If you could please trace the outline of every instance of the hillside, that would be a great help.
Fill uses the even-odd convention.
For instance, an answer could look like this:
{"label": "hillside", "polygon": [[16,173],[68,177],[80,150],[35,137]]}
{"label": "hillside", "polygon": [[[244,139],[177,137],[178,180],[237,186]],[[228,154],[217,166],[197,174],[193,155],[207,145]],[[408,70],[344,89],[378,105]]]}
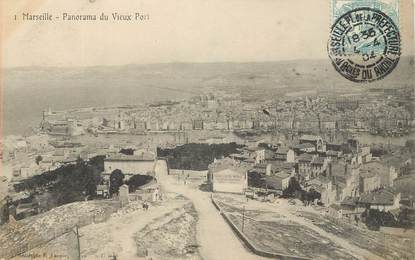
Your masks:
{"label": "hillside", "polygon": [[29,126],[38,125],[42,110],[49,106],[56,110],[92,106],[110,106],[120,104],[134,104],[169,99],[185,98],[202,93],[220,89],[234,93],[240,93],[242,97],[255,95],[261,98],[296,92],[310,95],[318,93],[331,94],[359,91],[373,87],[402,87],[414,82],[414,66],[413,57],[402,57],[398,66],[390,75],[383,80],[368,84],[356,84],[345,79],[335,71],[329,59],[319,60],[301,60],[255,63],[179,63],[140,65],[85,67],[26,67],[6,69],[4,73],[5,77],[5,134],[20,134]]}

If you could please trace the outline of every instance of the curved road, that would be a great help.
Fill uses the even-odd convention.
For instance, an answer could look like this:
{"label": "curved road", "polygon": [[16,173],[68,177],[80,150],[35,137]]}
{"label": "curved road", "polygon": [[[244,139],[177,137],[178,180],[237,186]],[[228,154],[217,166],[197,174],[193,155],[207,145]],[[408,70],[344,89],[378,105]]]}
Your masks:
{"label": "curved road", "polygon": [[167,166],[165,161],[159,160],[156,166],[156,176],[163,189],[169,192],[175,192],[183,195],[192,201],[197,212],[199,218],[197,226],[197,237],[200,248],[200,253],[205,260],[230,260],[234,259],[243,260],[251,260],[265,259],[253,254],[244,247],[242,243],[233,232],[218,211],[213,205],[210,200],[210,193],[200,191],[177,183],[176,179],[171,176],[167,175]]}

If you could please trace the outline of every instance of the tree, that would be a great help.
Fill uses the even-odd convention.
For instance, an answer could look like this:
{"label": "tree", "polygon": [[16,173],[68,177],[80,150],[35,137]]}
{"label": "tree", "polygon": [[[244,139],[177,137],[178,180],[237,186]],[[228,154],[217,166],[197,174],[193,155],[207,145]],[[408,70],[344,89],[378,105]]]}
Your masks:
{"label": "tree", "polygon": [[295,177],[291,177],[289,181],[289,183],[288,187],[284,190],[283,191],[283,196],[286,197],[291,197],[295,196],[297,192],[301,192],[302,190],[302,188],[299,183]]}
{"label": "tree", "polygon": [[243,147],[233,142],[228,144],[199,144],[193,143],[187,144],[170,149],[164,149],[158,148],[157,154],[162,157],[168,157],[170,166],[177,169],[200,170],[208,170],[208,165],[214,161],[214,158],[221,158],[226,157],[233,153],[236,153],[238,148]]}
{"label": "tree", "polygon": [[51,189],[56,199],[58,205],[61,205],[78,201],[82,200],[84,196],[84,191],[85,183],[83,179],[83,165],[78,161],[76,165],[70,165],[59,168],[56,173],[57,177],[57,182]]}
{"label": "tree", "polygon": [[119,190],[119,187],[123,185],[124,181],[123,181],[125,176],[122,172],[121,170],[117,169],[113,171],[110,176],[110,186],[109,191],[110,195],[117,194],[118,194]]}
{"label": "tree", "polygon": [[380,211],[377,209],[368,209],[370,210],[366,210],[365,218],[365,222],[367,226],[371,229],[378,230],[380,226],[394,227],[398,224],[394,216],[391,212]]}
{"label": "tree", "polygon": [[370,151],[371,152],[373,156],[377,157],[381,157],[381,156],[386,154],[388,153],[386,147],[383,146],[385,145],[378,144],[380,145],[375,145],[371,146]]}
{"label": "tree", "polygon": [[409,149],[408,150],[412,153],[414,153],[415,151],[415,140],[407,140],[405,143],[405,147]]}
{"label": "tree", "polygon": [[99,170],[82,160],[78,160],[75,165],[69,165],[62,167],[55,173],[57,176],[57,182],[53,185],[52,189],[54,194],[57,199],[58,206],[64,204],[83,200],[87,197],[93,197],[96,195],[96,191],[97,185],[100,181],[99,174]]}
{"label": "tree", "polygon": [[310,189],[309,194],[309,198],[312,202],[313,201],[316,199],[320,200],[321,198],[321,194],[314,189],[312,189],[314,188]]}
{"label": "tree", "polygon": [[119,152],[126,155],[134,155],[134,152],[135,150],[131,148],[125,148],[127,149],[122,148]]}
{"label": "tree", "polygon": [[89,165],[85,167],[85,176],[84,180],[85,184],[85,192],[86,196],[90,197],[94,197],[96,196],[97,186],[101,181],[102,177],[101,179],[100,171],[92,166]]}
{"label": "tree", "polygon": [[397,220],[398,218],[398,224],[400,227],[407,228],[412,227],[414,226],[414,222],[413,224],[410,217],[410,210],[407,208],[403,208],[400,210]]}
{"label": "tree", "polygon": [[38,166],[39,164],[43,159],[44,158],[40,155],[38,155],[37,157],[36,155],[35,161]]}
{"label": "tree", "polygon": [[148,183],[154,179],[152,176],[147,175],[143,175],[137,174],[138,175],[133,175],[126,183],[129,187],[129,192],[135,192],[139,187],[144,185]]}
{"label": "tree", "polygon": [[48,210],[52,207],[58,206],[76,201],[82,201],[86,198],[94,197],[96,194],[97,185],[101,182],[101,162],[103,165],[103,158],[95,157],[88,162],[81,159],[77,160],[76,164],[64,165],[51,171],[47,171],[41,174],[30,177],[22,181],[22,183],[14,185],[15,189],[18,191],[27,191],[32,194],[49,194],[51,199],[48,198],[48,202],[54,201],[43,209]]}
{"label": "tree", "polygon": [[259,173],[255,171],[251,171],[249,172],[248,173],[248,185],[252,187],[260,188],[264,188],[266,187],[266,183],[261,173]]}
{"label": "tree", "polygon": [[104,159],[107,157],[104,155],[99,155],[94,157],[89,160],[89,164],[97,169],[101,172],[105,171],[104,170]]}

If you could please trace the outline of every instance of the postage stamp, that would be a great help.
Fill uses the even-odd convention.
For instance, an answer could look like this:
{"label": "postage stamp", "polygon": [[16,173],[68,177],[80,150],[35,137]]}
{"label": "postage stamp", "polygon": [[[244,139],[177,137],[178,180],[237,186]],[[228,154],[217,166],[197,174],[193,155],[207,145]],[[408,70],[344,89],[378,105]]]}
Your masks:
{"label": "postage stamp", "polygon": [[371,82],[382,79],[392,72],[399,62],[401,51],[401,43],[399,31],[399,0],[380,1],[376,0],[333,0],[331,8],[331,18],[332,22],[328,44],[328,54],[335,69],[344,77],[349,80],[356,82]]}

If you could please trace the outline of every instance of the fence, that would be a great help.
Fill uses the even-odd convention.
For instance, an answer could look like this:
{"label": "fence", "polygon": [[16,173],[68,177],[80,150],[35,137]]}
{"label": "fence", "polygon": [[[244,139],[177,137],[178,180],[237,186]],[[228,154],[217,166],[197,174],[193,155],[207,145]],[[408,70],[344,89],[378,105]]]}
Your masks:
{"label": "fence", "polygon": [[[70,232],[73,232],[75,226],[81,227],[89,225],[93,223],[99,223],[106,222],[110,218],[112,213],[116,212],[121,206],[119,201],[114,200],[112,201],[104,201],[111,207],[104,207],[104,211],[98,212],[90,212],[93,214],[80,216],[76,219],[68,221],[62,226],[62,223],[56,223],[60,225],[47,231],[47,237],[42,237],[38,234],[24,242],[23,244],[15,246],[12,248],[0,251],[0,259],[9,259],[26,253],[29,251],[42,246]],[[31,234],[27,234],[28,236]]]}

